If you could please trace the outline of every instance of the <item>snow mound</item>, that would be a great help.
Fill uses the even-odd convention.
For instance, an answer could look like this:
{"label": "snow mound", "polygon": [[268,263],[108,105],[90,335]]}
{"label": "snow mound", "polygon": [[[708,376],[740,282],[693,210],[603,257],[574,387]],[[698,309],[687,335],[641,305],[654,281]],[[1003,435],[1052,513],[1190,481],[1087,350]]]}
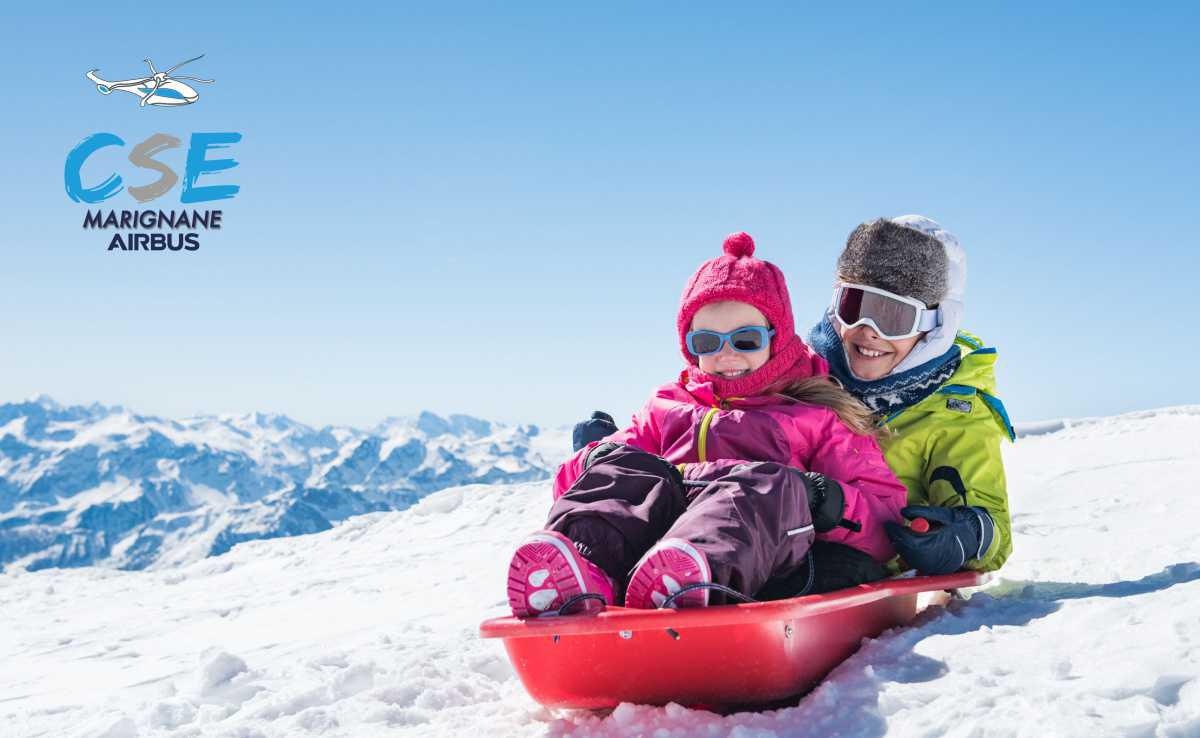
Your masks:
{"label": "snow mound", "polygon": [[505,612],[503,581],[509,555],[519,537],[541,525],[550,500],[549,483],[475,485],[437,492],[409,510],[356,516],[318,535],[243,543],[221,556],[162,571],[69,570],[15,571],[0,575],[0,713],[7,737],[287,736],[538,736],[596,738],[612,736],[770,738],[807,736],[1062,735],[1200,736],[1200,543],[1192,523],[1200,514],[1200,411],[1177,409],[1066,423],[1054,433],[1028,436],[1005,450],[1014,515],[1015,553],[997,581],[968,600],[922,615],[915,625],[870,640],[793,708],[725,716],[683,708],[623,705],[608,713],[550,712],[529,700],[498,643],[477,638],[478,622]]}
{"label": "snow mound", "polygon": [[1017,422],[1014,427],[1018,437],[1025,437],[1050,434],[1072,428],[1079,428],[1096,426],[1107,427],[1123,427],[1133,422],[1167,416],[1193,416],[1200,415],[1200,405],[1186,405],[1141,411],[1137,411],[1116,416],[1075,419],[1057,419],[1037,421]]}

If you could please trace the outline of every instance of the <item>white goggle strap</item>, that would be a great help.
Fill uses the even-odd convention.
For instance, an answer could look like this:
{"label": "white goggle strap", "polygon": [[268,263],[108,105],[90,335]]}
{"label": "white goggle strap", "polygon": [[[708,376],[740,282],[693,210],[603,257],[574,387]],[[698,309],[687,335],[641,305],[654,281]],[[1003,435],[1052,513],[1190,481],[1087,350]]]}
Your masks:
{"label": "white goggle strap", "polygon": [[935,309],[923,309],[919,319],[918,330],[923,332],[930,331],[942,324],[941,313],[940,307]]}

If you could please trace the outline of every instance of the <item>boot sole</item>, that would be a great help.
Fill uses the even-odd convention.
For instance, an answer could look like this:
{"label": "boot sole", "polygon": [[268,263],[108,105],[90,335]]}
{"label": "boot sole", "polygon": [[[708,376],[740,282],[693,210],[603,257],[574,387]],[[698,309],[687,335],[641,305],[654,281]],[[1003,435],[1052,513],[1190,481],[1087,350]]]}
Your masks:
{"label": "boot sole", "polygon": [[510,564],[508,579],[508,600],[514,616],[526,618],[553,614],[567,599],[586,592],[582,561],[577,560],[579,555],[568,539],[556,533],[537,533],[528,537],[516,551]]}
{"label": "boot sole", "polygon": [[[657,592],[662,600],[673,591],[663,583],[663,577],[668,576],[679,587],[699,582],[711,582],[711,575],[706,558],[689,543],[679,539],[664,539],[650,549],[634,569],[626,594],[626,606],[631,608],[654,609],[660,606],[653,597]],[[698,607],[707,606],[709,597],[708,589],[699,589],[687,593],[676,599],[675,604],[679,607]]]}

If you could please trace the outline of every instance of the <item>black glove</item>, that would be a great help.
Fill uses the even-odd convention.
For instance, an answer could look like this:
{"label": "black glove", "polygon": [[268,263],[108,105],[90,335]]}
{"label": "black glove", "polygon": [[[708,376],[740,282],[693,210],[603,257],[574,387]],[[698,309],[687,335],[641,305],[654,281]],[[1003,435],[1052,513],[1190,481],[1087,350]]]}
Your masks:
{"label": "black glove", "polygon": [[827,532],[843,524],[844,504],[844,493],[839,483],[817,472],[802,472],[801,475],[804,479],[812,521],[815,531],[819,533]]}
{"label": "black glove", "polygon": [[952,573],[962,568],[970,560],[980,558],[990,547],[994,537],[995,527],[991,516],[983,507],[954,507],[908,506],[900,511],[907,519],[924,518],[932,524],[928,533],[917,533],[902,525],[892,522],[885,523],[885,531],[904,561],[922,574],[935,575]]}
{"label": "black glove", "polygon": [[[598,444],[588,451],[583,460],[583,467],[584,471],[588,470],[596,463],[612,453],[622,449],[633,448],[613,442],[606,442]],[[641,451],[638,449],[632,449],[636,451]],[[666,463],[670,463],[663,460]]]}
{"label": "black glove", "polygon": [[591,443],[603,439],[619,430],[610,415],[601,411],[594,411],[589,419],[578,423],[574,426],[572,439],[573,451],[577,451]]}

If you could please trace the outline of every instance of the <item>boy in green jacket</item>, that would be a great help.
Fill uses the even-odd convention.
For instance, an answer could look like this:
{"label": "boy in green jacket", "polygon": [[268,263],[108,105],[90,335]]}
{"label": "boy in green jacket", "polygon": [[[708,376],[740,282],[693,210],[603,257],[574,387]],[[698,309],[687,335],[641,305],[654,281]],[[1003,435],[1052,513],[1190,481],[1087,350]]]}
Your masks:
{"label": "boy in green jacket", "polygon": [[823,320],[813,329],[808,342],[830,363],[831,374],[881,418],[881,443],[888,465],[908,490],[908,506],[901,511],[910,521],[921,517],[933,525],[927,532],[889,522],[888,533],[904,563],[925,574],[944,574],[962,569],[997,570],[1012,552],[1011,530],[1000,442],[1015,437],[1003,405],[995,394],[995,350],[961,329],[966,281],[965,254],[956,237],[928,218],[913,215],[864,223],[852,232],[838,262],[834,299]]}

